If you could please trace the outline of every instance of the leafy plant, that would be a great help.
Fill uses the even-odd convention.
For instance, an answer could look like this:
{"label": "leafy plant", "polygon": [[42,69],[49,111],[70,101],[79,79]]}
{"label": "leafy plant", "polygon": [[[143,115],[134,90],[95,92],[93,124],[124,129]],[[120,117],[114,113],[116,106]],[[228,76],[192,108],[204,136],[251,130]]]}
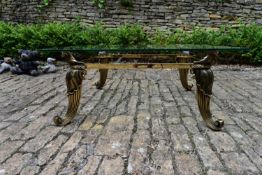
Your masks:
{"label": "leafy plant", "polygon": [[110,35],[106,29],[101,23],[97,23],[92,27],[87,28],[86,31],[85,31],[88,37],[87,39],[86,37],[86,44],[89,45],[95,45],[100,46],[104,45],[105,46],[109,45],[110,41]]}
{"label": "leafy plant", "polygon": [[219,30],[209,30],[202,28],[195,28],[191,31],[185,31],[181,29],[177,29],[172,32],[165,32],[157,30],[151,33],[146,33],[140,25],[125,24],[116,28],[106,28],[103,24],[99,23],[93,26],[85,26],[78,23],[60,23],[36,24],[27,25],[23,24],[12,24],[0,21],[0,58],[7,56],[16,56],[19,49],[36,49],[54,47],[81,46],[88,47],[92,46],[107,47],[121,46],[122,47],[135,47],[149,45],[160,47],[177,44],[204,44],[220,46],[233,46],[246,47],[251,48],[249,52],[243,55],[245,59],[252,63],[258,64],[262,64],[262,26],[254,24],[250,25],[246,25],[242,24],[238,29],[227,26],[221,26]]}
{"label": "leafy plant", "polygon": [[38,4],[38,10],[41,11],[42,10],[49,5],[52,0],[42,0],[40,4],[39,6]]}
{"label": "leafy plant", "polygon": [[147,36],[146,34],[141,27],[142,26],[136,25],[129,25],[125,24],[125,25],[119,27],[112,32],[115,36],[115,41],[110,43],[114,45],[129,46],[140,45],[144,43],[147,43]]}
{"label": "leafy plant", "polygon": [[133,4],[132,0],[120,0],[120,4],[124,7],[133,7]]}
{"label": "leafy plant", "polygon": [[167,45],[168,41],[168,38],[170,38],[170,34],[165,33],[158,30],[155,30],[157,31],[152,34],[151,35],[149,39],[151,44],[152,45],[156,45],[160,46]]}
{"label": "leafy plant", "polygon": [[106,0],[91,0],[93,3],[94,4],[98,7],[101,8],[105,8],[106,2]]}

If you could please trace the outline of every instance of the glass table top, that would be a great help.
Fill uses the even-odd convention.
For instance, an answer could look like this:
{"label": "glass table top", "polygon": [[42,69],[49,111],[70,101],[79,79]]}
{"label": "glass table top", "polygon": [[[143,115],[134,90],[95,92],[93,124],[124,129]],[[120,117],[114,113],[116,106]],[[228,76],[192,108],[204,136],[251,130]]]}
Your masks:
{"label": "glass table top", "polygon": [[38,49],[38,51],[45,52],[63,52],[61,51],[68,52],[89,53],[99,53],[103,54],[112,53],[120,53],[118,54],[128,53],[169,53],[185,51],[194,52],[210,52],[214,51],[227,52],[237,52],[246,51],[250,50],[248,48],[240,47],[220,46],[200,45],[171,45],[163,47],[159,46],[155,46],[125,47],[119,47],[115,46],[108,48],[110,47],[91,47],[93,46],[87,47],[72,47],[54,48],[50,48]]}

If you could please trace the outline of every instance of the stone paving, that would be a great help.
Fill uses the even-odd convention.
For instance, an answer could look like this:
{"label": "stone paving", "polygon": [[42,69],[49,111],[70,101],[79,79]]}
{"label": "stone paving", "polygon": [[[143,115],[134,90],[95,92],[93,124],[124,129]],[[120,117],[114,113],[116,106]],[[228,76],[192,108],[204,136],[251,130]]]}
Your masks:
{"label": "stone paving", "polygon": [[64,175],[71,174],[96,175],[116,175],[120,174],[145,175],[157,174],[212,175],[239,174],[262,174],[262,68],[251,68],[225,67],[213,67],[215,78],[213,90],[212,109],[214,115],[225,120],[225,126],[222,132],[214,132],[207,128],[200,116],[195,98],[195,85],[192,92],[188,92],[183,89],[178,79],[178,74],[176,70],[143,70],[135,71],[111,70],[105,87],[101,90],[97,90],[93,84],[99,78],[96,70],[88,71],[84,85],[80,108],[77,116],[71,124],[65,127],[55,127],[52,121],[52,116],[65,114],[67,104],[65,78],[66,69],[62,69],[57,73],[32,77],[24,75],[18,76],[12,76],[8,73],[0,75],[0,174],[16,174],[27,175],[32,174],[51,175],[55,174]]}

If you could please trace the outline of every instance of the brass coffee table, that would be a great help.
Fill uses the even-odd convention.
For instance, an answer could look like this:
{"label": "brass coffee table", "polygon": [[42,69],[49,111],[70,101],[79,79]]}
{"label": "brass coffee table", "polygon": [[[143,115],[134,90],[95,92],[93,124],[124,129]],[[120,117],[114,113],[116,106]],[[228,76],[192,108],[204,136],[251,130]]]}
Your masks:
{"label": "brass coffee table", "polygon": [[[204,45],[194,45],[182,46],[174,45],[176,46],[161,48],[156,47],[136,48],[55,48],[41,49],[38,51],[47,52],[62,52],[64,57],[70,66],[70,70],[66,73],[66,78],[68,101],[68,108],[64,118],[57,116],[54,117],[54,123],[58,126],[64,126],[70,123],[76,115],[80,102],[82,86],[82,82],[87,72],[86,70],[93,69],[99,69],[100,74],[100,78],[96,85],[98,89],[102,89],[107,79],[108,69],[167,69],[165,68],[171,69],[178,68],[182,86],[189,92],[193,86],[188,83],[187,79],[189,71],[194,74],[197,90],[197,100],[200,113],[207,126],[213,130],[218,131],[223,127],[224,121],[220,119],[216,120],[212,119],[212,114],[210,110],[210,100],[212,93],[212,88],[214,77],[211,67],[212,60],[214,57],[214,53],[221,52],[239,52],[248,51],[248,48],[234,47],[225,47],[219,46],[219,47]],[[89,55],[90,59],[83,62],[77,61],[71,53],[79,53]],[[191,61],[195,53],[200,53],[207,55],[204,58],[198,61]],[[183,52],[188,52],[193,53],[193,55],[183,54]]]}

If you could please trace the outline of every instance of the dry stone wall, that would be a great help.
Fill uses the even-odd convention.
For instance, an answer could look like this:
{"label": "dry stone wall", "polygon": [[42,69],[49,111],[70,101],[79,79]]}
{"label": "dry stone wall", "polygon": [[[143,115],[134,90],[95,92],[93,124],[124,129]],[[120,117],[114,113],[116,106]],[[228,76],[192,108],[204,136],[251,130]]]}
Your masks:
{"label": "dry stone wall", "polygon": [[262,24],[262,0],[224,0],[224,3],[215,2],[220,0],[132,0],[133,4],[133,7],[122,7],[119,0],[108,0],[105,9],[100,9],[92,4],[91,0],[52,0],[49,5],[39,11],[38,7],[42,0],[21,0],[17,1],[11,0],[1,0],[0,13],[0,19],[6,21],[28,23],[55,21],[74,21],[78,20],[86,24],[93,24],[99,21],[110,27],[115,27],[124,23],[138,23],[147,27],[149,30],[156,27],[165,30],[180,27],[186,29],[190,29],[194,26],[198,26],[217,27],[223,24],[237,25],[241,22],[246,23],[253,23]]}

